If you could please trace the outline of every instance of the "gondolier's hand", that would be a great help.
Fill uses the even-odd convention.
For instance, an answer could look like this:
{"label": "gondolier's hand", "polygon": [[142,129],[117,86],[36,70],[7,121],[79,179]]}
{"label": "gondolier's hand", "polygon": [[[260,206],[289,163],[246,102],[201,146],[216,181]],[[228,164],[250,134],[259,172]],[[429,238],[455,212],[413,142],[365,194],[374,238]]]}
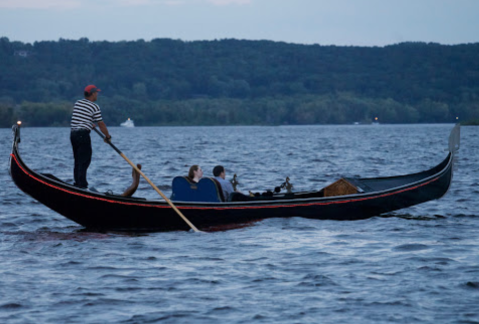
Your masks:
{"label": "gondolier's hand", "polygon": [[109,135],[104,137],[104,141],[105,143],[109,143],[110,142],[112,137],[110,136],[112,135]]}

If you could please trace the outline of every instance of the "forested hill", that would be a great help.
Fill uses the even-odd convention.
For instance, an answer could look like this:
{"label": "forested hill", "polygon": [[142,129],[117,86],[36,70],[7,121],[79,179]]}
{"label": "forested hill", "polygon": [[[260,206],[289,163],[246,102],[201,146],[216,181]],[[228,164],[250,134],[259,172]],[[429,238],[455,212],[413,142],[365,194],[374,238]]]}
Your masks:
{"label": "forested hill", "polygon": [[365,122],[377,116],[384,122],[453,122],[456,118],[465,119],[479,118],[479,43],[449,46],[432,43],[404,43],[382,47],[348,47],[292,44],[268,41],[226,40],[185,42],[180,40],[162,39],[115,42],[92,42],[85,38],[78,40],[40,41],[32,44],[0,38],[0,117],[3,126],[13,118],[26,118],[31,125],[67,125],[72,102],[82,96],[83,86],[93,83],[103,90],[99,103],[107,120],[117,123],[131,116],[139,125],[194,124],[292,124]]}

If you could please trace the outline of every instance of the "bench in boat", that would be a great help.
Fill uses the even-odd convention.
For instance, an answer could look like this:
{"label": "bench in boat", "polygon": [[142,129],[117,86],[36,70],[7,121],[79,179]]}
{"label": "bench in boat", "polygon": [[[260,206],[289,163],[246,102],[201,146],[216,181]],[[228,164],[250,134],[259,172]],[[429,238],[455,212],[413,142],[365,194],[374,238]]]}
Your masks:
{"label": "bench in boat", "polygon": [[171,200],[177,201],[200,202],[223,202],[225,201],[220,183],[215,178],[202,178],[198,183],[191,181],[187,176],[176,176],[172,182],[172,191]]}

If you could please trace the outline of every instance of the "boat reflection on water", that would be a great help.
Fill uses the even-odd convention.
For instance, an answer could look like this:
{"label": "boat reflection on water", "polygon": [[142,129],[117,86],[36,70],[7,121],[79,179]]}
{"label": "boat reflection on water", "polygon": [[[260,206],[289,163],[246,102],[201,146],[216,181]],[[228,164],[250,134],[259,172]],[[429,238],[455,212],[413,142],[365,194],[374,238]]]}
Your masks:
{"label": "boat reflection on water", "polygon": [[130,127],[128,128],[135,127],[134,122],[134,121],[129,118],[124,122],[119,125],[123,127]]}

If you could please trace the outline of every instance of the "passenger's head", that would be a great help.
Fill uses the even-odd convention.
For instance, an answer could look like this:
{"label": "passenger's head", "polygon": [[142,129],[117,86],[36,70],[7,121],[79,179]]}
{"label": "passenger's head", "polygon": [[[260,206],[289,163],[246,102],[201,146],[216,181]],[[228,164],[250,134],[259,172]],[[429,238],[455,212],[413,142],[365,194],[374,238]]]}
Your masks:
{"label": "passenger's head", "polygon": [[214,167],[213,171],[213,175],[216,177],[220,176],[221,174],[225,172],[225,170],[223,166],[219,165],[218,165]]}
{"label": "passenger's head", "polygon": [[203,177],[203,172],[201,168],[197,165],[192,165],[189,170],[188,177],[192,180],[196,179],[197,180],[201,179],[202,175]]}

